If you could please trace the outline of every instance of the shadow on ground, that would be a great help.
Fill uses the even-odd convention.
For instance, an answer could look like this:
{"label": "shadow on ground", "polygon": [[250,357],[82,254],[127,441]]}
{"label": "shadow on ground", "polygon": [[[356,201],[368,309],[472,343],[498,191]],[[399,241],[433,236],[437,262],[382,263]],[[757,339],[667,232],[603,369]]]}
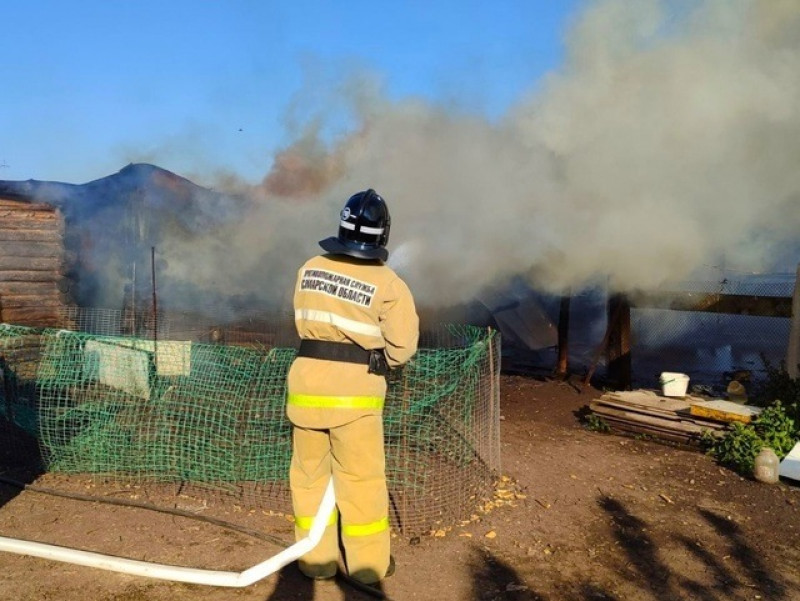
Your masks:
{"label": "shadow on ground", "polygon": [[[472,576],[472,600],[477,601],[579,601],[668,600],[726,601],[752,599],[768,599],[774,601],[788,601],[799,598],[800,592],[786,583],[774,569],[765,564],[755,549],[747,542],[741,527],[724,516],[702,508],[697,509],[697,514],[726,544],[726,555],[710,551],[695,539],[675,534],[672,539],[685,549],[688,555],[696,560],[707,580],[700,582],[672,568],[655,542],[647,533],[650,525],[630,511],[623,503],[605,495],[598,499],[599,508],[606,513],[612,525],[610,535],[624,555],[619,580],[626,582],[628,591],[623,596],[611,590],[611,585],[604,586],[594,582],[562,582],[563,593],[555,597],[537,592],[535,579],[536,567],[531,565],[534,576],[523,577],[510,565],[483,548],[475,548],[470,568]],[[629,591],[632,586],[639,592],[632,598]]]}
{"label": "shadow on ground", "polygon": [[0,508],[9,502],[23,491],[25,486],[34,482],[38,476],[44,473],[43,464],[37,441],[23,430],[7,420],[0,417]]}
{"label": "shadow on ground", "polygon": [[[739,526],[725,517],[702,508],[696,509],[699,515],[724,542],[728,550],[724,556],[709,550],[696,539],[674,534],[673,539],[702,567],[702,571],[711,578],[711,583],[697,581],[687,574],[679,573],[672,568],[655,542],[648,534],[650,524],[638,517],[619,501],[607,496],[598,498],[598,505],[611,519],[611,535],[625,554],[627,561],[627,571],[620,575],[655,599],[692,599],[700,601],[723,601],[758,598],[776,600],[789,600],[787,586],[776,573],[763,563],[754,548],[748,544]],[[606,597],[597,598],[613,598],[608,592]]]}
{"label": "shadow on ground", "polygon": [[35,383],[32,379],[19,376],[4,352],[0,352],[0,508],[22,492],[24,486],[31,483],[44,471],[42,459],[37,439],[29,433],[36,431],[35,419],[36,395]]}
{"label": "shadow on ground", "polygon": [[265,601],[278,601],[299,600],[307,601],[326,598],[325,590],[340,590],[344,601],[365,601],[379,599],[384,597],[383,589],[379,584],[369,592],[364,589],[364,585],[358,586],[345,580],[338,576],[334,579],[316,582],[303,575],[298,568],[296,563],[292,563],[278,572],[274,590]]}

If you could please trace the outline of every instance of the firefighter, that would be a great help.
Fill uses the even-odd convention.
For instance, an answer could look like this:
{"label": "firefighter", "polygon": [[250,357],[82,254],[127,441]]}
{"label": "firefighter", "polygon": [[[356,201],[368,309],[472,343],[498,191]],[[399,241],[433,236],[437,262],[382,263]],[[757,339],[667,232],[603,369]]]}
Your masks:
{"label": "firefighter", "polygon": [[306,537],[329,480],[333,478],[337,510],[329,522],[320,544],[298,561],[301,572],[314,579],[333,578],[337,572],[340,540],[344,555],[342,565],[350,576],[366,584],[374,584],[394,572],[394,562],[390,555],[389,508],[385,471],[382,411],[387,388],[386,374],[410,360],[417,348],[419,321],[410,289],[385,262],[391,221],[386,201],[372,189],[353,194],[341,210],[338,235],[318,242],[327,253],[313,257],[299,269],[294,295],[295,324],[302,343],[288,374],[287,416],[293,425],[293,449],[290,477],[297,540]]}

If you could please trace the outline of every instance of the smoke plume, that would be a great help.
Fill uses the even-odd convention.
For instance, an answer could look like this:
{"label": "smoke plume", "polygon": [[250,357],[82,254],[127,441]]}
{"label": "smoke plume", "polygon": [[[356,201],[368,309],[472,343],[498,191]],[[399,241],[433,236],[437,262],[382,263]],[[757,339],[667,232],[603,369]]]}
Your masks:
{"label": "smoke plume", "polygon": [[323,141],[314,126],[278,155],[261,185],[246,190],[252,201],[247,218],[200,239],[164,246],[170,277],[282,304],[287,300],[298,264],[318,250],[317,240],[336,233],[338,212],[350,194],[372,186],[388,200],[393,220],[389,261],[407,281],[421,303],[448,305],[470,298],[486,286],[522,274],[539,289],[554,292],[592,285],[600,279],[618,290],[649,288],[686,278],[721,259],[745,271],[773,270],[780,253],[797,250],[800,210],[800,7],[792,0],[712,0],[696,2],[603,0],[589,5],[568,30],[564,65],[541,80],[499,122],[415,100],[390,101],[369,82],[350,81],[348,99],[359,121],[351,134],[333,143]]}

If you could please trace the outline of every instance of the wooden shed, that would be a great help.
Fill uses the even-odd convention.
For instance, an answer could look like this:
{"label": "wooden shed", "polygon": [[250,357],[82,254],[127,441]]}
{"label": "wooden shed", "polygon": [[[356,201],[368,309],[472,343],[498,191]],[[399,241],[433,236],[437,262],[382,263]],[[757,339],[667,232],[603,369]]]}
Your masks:
{"label": "wooden shed", "polygon": [[10,198],[0,197],[0,322],[10,324],[43,327],[63,327],[68,308],[74,306],[70,295],[71,281],[68,276],[70,265],[69,257],[64,244],[65,224],[61,211],[51,205]]}

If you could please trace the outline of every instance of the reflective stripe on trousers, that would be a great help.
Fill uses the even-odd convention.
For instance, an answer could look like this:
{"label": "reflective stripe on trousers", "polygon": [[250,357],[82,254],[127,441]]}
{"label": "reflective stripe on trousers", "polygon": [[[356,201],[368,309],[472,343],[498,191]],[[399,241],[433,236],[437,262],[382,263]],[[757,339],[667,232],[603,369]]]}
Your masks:
{"label": "reflective stripe on trousers", "polygon": [[365,524],[342,524],[342,534],[345,536],[355,537],[372,535],[389,529],[389,521],[388,516],[374,522]]}
{"label": "reflective stripe on trousers", "polygon": [[287,395],[287,404],[299,407],[327,409],[383,409],[384,401],[383,397],[361,396],[327,396],[317,395],[295,394],[291,393]]}
{"label": "reflective stripe on trousers", "polygon": [[[389,529],[390,524],[388,517],[386,517],[374,522],[365,524],[343,524],[341,529],[344,536],[356,537],[361,536],[368,536]],[[304,530],[310,530],[313,523],[314,516],[295,516],[295,525]],[[334,512],[329,519],[327,523],[328,526],[335,525],[338,520],[338,512]]]}
{"label": "reflective stripe on trousers", "polygon": [[[295,524],[298,528],[305,530],[310,530],[315,516],[294,516]],[[329,519],[326,526],[336,525],[338,521],[338,511],[334,510]]]}

